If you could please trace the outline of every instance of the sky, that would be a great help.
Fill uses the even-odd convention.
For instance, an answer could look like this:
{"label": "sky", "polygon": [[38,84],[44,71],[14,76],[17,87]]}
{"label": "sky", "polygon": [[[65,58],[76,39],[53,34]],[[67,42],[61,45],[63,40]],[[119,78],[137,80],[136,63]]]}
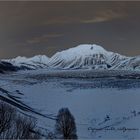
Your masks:
{"label": "sky", "polygon": [[50,57],[57,52],[69,48],[74,47],[80,44],[97,44],[103,46],[106,50],[116,52],[127,56],[131,56],[140,55],[140,1],[112,1],[114,2],[108,1],[76,1],[78,2],[70,1],[41,1],[43,2],[35,1],[29,1],[31,2],[24,1],[16,2],[0,1],[0,59],[11,58],[18,56],[24,56],[31,57],[40,54],[44,54]]}

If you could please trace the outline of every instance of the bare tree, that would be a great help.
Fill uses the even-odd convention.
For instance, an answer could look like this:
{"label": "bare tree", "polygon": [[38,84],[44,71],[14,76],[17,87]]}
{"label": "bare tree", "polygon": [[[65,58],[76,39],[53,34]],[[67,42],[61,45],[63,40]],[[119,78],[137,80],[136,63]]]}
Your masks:
{"label": "bare tree", "polygon": [[39,134],[41,133],[39,131],[36,127],[36,120],[31,118],[26,117],[19,115],[18,116],[15,123],[15,133],[14,131],[15,137],[13,138],[18,139],[38,139],[40,138]]}
{"label": "bare tree", "polygon": [[0,103],[0,139],[40,139],[40,137],[41,139],[40,132],[37,128],[36,124],[36,120],[30,117],[26,117],[22,115],[19,114],[16,109],[15,109],[9,105],[5,103],[1,102]]}
{"label": "bare tree", "polygon": [[57,138],[62,139],[77,139],[76,129],[75,120],[73,116],[68,109],[69,108],[63,108],[59,110],[57,117],[55,128],[55,133]]}

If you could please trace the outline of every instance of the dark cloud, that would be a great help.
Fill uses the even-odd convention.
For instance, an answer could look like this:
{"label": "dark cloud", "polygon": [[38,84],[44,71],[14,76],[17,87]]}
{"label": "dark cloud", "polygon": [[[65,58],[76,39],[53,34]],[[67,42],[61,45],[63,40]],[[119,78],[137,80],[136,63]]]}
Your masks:
{"label": "dark cloud", "polygon": [[63,1],[59,2],[55,1],[51,2],[52,1],[36,1],[32,2],[22,1],[5,2],[0,0],[0,58],[14,57],[20,55],[31,56],[37,54],[42,54],[44,53],[50,56],[56,52],[71,47],[75,46],[82,43],[95,43],[103,46],[108,50],[116,51],[116,52],[128,55],[136,55],[140,54],[139,46],[140,42],[139,35],[140,37],[140,2],[138,1],[123,2],[100,1],[76,1],[78,2],[71,1],[67,2]]}

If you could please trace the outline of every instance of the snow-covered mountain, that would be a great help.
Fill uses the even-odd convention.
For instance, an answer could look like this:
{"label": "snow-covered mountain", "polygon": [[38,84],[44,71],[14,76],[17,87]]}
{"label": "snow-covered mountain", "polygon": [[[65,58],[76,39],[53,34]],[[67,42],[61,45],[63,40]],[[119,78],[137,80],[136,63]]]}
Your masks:
{"label": "snow-covered mountain", "polygon": [[47,65],[49,58],[45,55],[37,55],[35,56],[30,58],[18,56],[18,57],[12,59],[8,59],[2,60],[8,62],[14,65],[15,66],[19,67],[21,69],[34,69],[43,68],[47,67]]}
{"label": "snow-covered mountain", "polygon": [[55,55],[50,58],[48,65],[49,67],[59,69],[88,69],[86,68],[95,69],[110,69],[114,67],[114,69],[116,69],[120,67],[121,64],[122,66],[122,62],[124,62],[130,59],[129,57],[123,56],[119,54],[107,51],[102,47],[98,45],[92,44],[94,45],[88,44],[83,44],[85,45],[80,45],[74,48],[72,48],[65,50],[61,52],[56,53]]}
{"label": "snow-covered mountain", "polygon": [[85,44],[72,48],[59,52],[58,52],[55,54],[50,58],[49,58],[45,55],[37,55],[33,57],[29,58],[19,56],[15,58],[7,60],[3,60],[3,61],[8,62],[15,66],[20,68],[21,69],[37,69],[41,68],[58,69],[102,69],[121,70],[140,70],[140,56],[132,57],[128,57],[121,55],[117,53],[111,52],[106,50],[102,47],[98,45],[92,44]]}

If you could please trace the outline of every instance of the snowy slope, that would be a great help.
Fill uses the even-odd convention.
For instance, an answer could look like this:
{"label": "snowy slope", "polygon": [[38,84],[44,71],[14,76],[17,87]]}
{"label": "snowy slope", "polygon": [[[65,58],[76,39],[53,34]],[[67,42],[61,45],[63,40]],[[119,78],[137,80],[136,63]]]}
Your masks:
{"label": "snowy slope", "polygon": [[93,44],[94,45],[88,44],[83,44],[85,45],[80,45],[74,48],[71,48],[67,50],[65,50],[61,52],[56,53],[55,55],[51,57],[48,64],[51,68],[68,69],[77,69],[84,68],[101,69],[108,69],[115,65],[121,64],[120,63],[120,62],[125,60],[128,59],[127,57],[120,55],[119,54],[107,51],[103,48],[100,46]]}
{"label": "snowy slope", "polygon": [[18,67],[14,66],[10,63],[2,61],[0,61],[0,73],[4,73],[10,71],[17,71],[18,69]]}
{"label": "snowy slope", "polygon": [[112,69],[117,69],[130,70],[140,70],[140,56],[135,56],[137,57],[130,57],[123,61],[122,61],[116,65],[113,66]]}
{"label": "snowy slope", "polygon": [[65,107],[69,108],[75,119],[77,130],[77,134],[79,139],[106,140],[129,140],[140,139],[140,105],[139,101],[140,97],[139,90],[140,92],[140,79],[127,79],[105,78],[91,78],[93,79],[85,78],[84,79],[78,78],[51,78],[47,76],[48,71],[41,69],[42,70],[28,71],[21,71],[17,73],[6,75],[2,75],[0,78],[0,99],[5,101],[16,107],[19,111],[36,118],[38,127],[42,130],[46,130],[45,134],[50,131],[54,132],[55,123],[54,119],[60,109]]}
{"label": "snowy slope", "polygon": [[3,60],[3,61],[9,62],[16,66],[20,67],[22,70],[22,68],[27,69],[32,69],[43,68],[47,67],[47,65],[49,58],[45,55],[36,55],[36,56],[29,58],[19,56],[15,58],[7,60]]}

